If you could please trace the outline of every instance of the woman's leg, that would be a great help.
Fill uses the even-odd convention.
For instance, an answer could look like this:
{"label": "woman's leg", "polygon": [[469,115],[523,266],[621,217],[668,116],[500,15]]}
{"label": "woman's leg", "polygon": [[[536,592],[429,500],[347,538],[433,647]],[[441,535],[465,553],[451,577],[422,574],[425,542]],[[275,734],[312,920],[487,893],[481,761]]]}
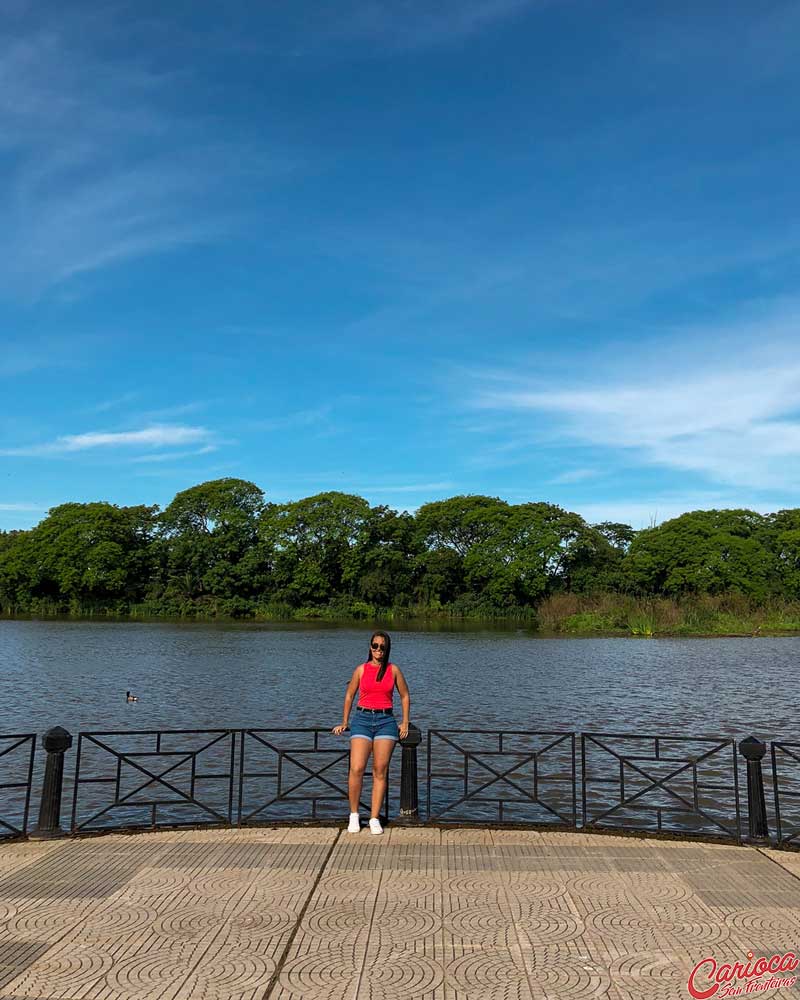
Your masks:
{"label": "woman's leg", "polygon": [[350,809],[351,813],[358,812],[364,773],[372,746],[372,741],[364,737],[352,737],[350,743],[350,760],[348,780],[348,786]]}
{"label": "woman's leg", "polygon": [[376,738],[373,743],[373,776],[371,806],[371,818],[376,818],[380,816],[381,806],[384,800],[386,791],[388,769],[395,743],[395,739],[383,738]]}

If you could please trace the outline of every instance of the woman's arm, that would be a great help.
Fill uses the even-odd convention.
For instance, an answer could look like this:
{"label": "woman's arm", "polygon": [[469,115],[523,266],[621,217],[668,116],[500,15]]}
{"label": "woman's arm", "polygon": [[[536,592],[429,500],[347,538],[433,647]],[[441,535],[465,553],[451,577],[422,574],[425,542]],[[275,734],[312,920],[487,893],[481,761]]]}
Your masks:
{"label": "woman's arm", "polygon": [[349,716],[354,698],[358,689],[363,670],[363,666],[358,666],[353,672],[345,694],[343,710],[343,720],[342,724],[333,728],[332,731],[335,735],[339,735],[347,729],[349,722]]}
{"label": "woman's arm", "polygon": [[408,734],[410,714],[410,695],[407,683],[400,668],[395,665],[393,668],[395,681],[400,696],[403,713],[401,722],[399,726],[399,731],[401,739],[406,737]]}

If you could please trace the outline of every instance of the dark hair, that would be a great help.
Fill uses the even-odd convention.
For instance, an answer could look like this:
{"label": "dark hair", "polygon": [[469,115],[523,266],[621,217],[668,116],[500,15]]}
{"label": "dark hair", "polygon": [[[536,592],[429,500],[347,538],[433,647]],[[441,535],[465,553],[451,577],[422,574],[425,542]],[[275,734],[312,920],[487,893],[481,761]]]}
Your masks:
{"label": "dark hair", "polygon": [[372,654],[371,645],[375,638],[379,637],[384,639],[386,647],[385,652],[385,657],[380,667],[376,677],[376,681],[381,681],[385,673],[390,661],[391,643],[390,635],[383,631],[375,631],[372,635],[370,641],[370,649],[368,653],[368,658],[367,662],[371,662]]}

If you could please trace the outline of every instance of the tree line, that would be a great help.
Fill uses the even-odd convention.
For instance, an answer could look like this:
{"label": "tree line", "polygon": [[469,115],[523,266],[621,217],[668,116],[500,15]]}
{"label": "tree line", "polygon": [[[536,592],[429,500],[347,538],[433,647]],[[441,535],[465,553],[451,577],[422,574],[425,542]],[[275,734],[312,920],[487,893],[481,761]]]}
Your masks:
{"label": "tree line", "polygon": [[104,502],[60,504],[31,530],[0,532],[0,609],[4,613],[94,612],[245,617],[319,612],[366,617],[387,609],[481,617],[532,611],[545,599],[560,593],[587,594],[606,592],[679,598],[689,595],[740,594],[752,600],[800,597],[800,508],[764,515],[748,510],[704,510],[691,512],[639,532],[622,523],[589,524],[578,514],[545,502],[510,504],[492,496],[466,495],[428,503],[412,514],[370,504],[358,495],[330,491],[289,503],[269,503],[260,487],[242,479],[226,478],[203,483],[178,493],[168,506],[119,506]]}

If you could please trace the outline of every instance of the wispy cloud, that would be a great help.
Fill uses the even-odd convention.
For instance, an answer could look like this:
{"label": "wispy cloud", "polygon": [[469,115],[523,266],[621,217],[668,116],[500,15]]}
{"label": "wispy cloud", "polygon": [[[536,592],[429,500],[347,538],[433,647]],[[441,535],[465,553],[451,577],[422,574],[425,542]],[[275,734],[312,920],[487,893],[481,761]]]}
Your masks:
{"label": "wispy cloud", "polygon": [[40,504],[24,503],[0,503],[0,511],[7,512],[42,512],[48,509],[48,507]]}
{"label": "wispy cloud", "polygon": [[5,154],[4,182],[0,196],[0,255],[4,263],[0,294],[35,296],[48,287],[128,259],[216,239],[240,227],[241,220],[223,193],[231,180],[244,174],[269,178],[286,167],[286,160],[276,154],[269,162],[259,149],[236,149],[234,141],[211,139],[203,121],[179,110],[172,99],[178,82],[187,83],[179,68],[169,72],[153,68],[156,60],[148,46],[117,44],[148,29],[132,14],[126,19],[68,7],[48,8],[45,16],[32,4],[28,14],[23,10],[13,32],[0,33],[0,152]]}
{"label": "wispy cloud", "polygon": [[204,443],[209,448],[213,434],[207,428],[179,425],[153,425],[137,430],[108,432],[104,431],[93,431],[80,434],[61,436],[52,441],[34,445],[0,450],[0,454],[8,456],[45,456],[70,454],[101,449],[158,449],[183,445]]}
{"label": "wispy cloud", "polygon": [[140,397],[140,393],[135,391],[128,391],[117,396],[105,399],[86,407],[85,412],[92,413],[103,413],[122,408],[133,402]]}
{"label": "wispy cloud", "polygon": [[685,332],[671,339],[671,363],[661,354],[660,362],[643,370],[611,373],[606,365],[587,362],[582,378],[560,379],[558,389],[551,388],[542,377],[522,377],[516,372],[501,373],[501,379],[484,380],[474,399],[475,406],[518,416],[517,432],[528,442],[533,431],[541,444],[571,443],[619,451],[629,465],[648,465],[701,474],[710,482],[755,490],[788,490],[800,487],[800,367],[794,347],[800,327],[800,312],[794,305],[779,318],[765,316],[762,321],[696,330],[708,353],[704,360],[701,348],[688,342]]}
{"label": "wispy cloud", "polygon": [[273,431],[314,426],[324,422],[330,414],[332,409],[331,405],[325,405],[320,407],[291,412],[278,416],[248,421],[247,426],[252,429],[263,431]]}
{"label": "wispy cloud", "polygon": [[370,42],[383,48],[402,49],[424,49],[457,43],[498,22],[505,21],[526,9],[545,6],[548,0],[447,0],[434,4],[413,0],[402,0],[398,3],[358,2],[346,8],[333,34],[343,38]]}
{"label": "wispy cloud", "polygon": [[598,470],[589,468],[579,468],[566,471],[552,478],[548,481],[550,485],[572,484],[584,481],[598,477],[600,474]]}
{"label": "wispy cloud", "polygon": [[161,453],[148,454],[134,457],[130,460],[135,463],[159,463],[184,459],[208,454],[217,450],[217,446],[209,444],[203,447],[196,449],[180,451],[173,451]]}

